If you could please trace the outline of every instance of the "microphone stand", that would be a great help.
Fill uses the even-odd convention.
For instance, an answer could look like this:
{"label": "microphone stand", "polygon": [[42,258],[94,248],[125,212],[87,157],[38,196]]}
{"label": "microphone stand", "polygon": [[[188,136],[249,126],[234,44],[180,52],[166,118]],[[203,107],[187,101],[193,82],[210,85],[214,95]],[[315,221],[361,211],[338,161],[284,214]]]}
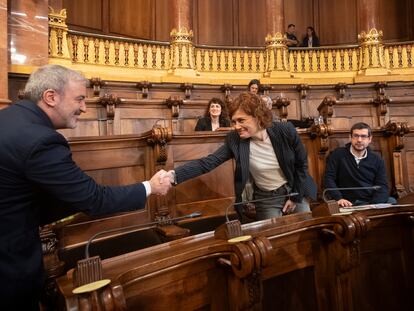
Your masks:
{"label": "microphone stand", "polygon": [[229,208],[232,206],[236,206],[245,205],[251,203],[261,202],[268,201],[281,198],[289,198],[293,196],[297,196],[299,193],[294,192],[289,194],[275,196],[259,199],[249,200],[233,203],[229,205],[226,209],[225,214],[226,222],[218,227],[215,231],[214,235],[216,239],[227,239],[229,243],[233,243],[242,241],[246,241],[251,239],[251,235],[243,235],[242,229],[241,227],[241,223],[238,219],[230,221],[228,217]]}
{"label": "microphone stand", "polygon": [[[97,237],[101,235],[120,231],[124,230],[135,229],[143,227],[152,228],[158,225],[166,223],[165,219],[157,221],[146,223],[111,229],[100,231],[93,235],[88,241],[85,247],[85,258],[78,261],[73,275],[74,293],[82,293],[97,290],[94,286],[96,283],[103,280],[101,260],[99,256],[90,257],[89,250],[91,244]],[[199,212],[195,212],[190,214],[170,219],[168,219],[167,223],[171,223],[184,219],[200,217],[203,213]],[[110,283],[110,280],[106,280],[102,283],[105,286]]]}
{"label": "microphone stand", "polygon": [[325,202],[317,206],[312,209],[312,217],[331,216],[329,215],[340,213],[339,206],[336,200],[330,200],[326,197],[326,193],[329,191],[352,190],[350,191],[357,190],[377,190],[381,189],[381,186],[375,185],[374,186],[360,187],[348,187],[326,188],[322,193],[322,199]]}

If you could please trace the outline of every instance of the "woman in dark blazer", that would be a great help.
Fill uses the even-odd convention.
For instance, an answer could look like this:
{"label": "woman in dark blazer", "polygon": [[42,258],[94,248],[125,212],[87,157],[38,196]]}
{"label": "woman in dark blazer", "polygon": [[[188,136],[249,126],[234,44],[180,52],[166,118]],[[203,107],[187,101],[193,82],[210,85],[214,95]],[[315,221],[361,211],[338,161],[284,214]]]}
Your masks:
{"label": "woman in dark blazer", "polygon": [[303,47],[319,47],[320,45],[319,39],[313,27],[309,26],[307,29],[307,33],[304,38],[302,44]]}
{"label": "woman in dark blazer", "polygon": [[[272,116],[270,111],[256,94],[242,93],[235,100],[228,104],[228,110],[235,130],[228,133],[224,145],[209,156],[189,162],[169,172],[176,183],[180,183],[208,172],[230,159],[234,158],[236,163],[234,179],[236,202],[242,201],[242,194],[249,180],[253,185],[254,199],[262,199],[269,198],[269,200],[256,203],[256,218],[259,220],[299,211],[309,211],[309,205],[304,197],[316,198],[316,185],[308,173],[307,153],[295,129],[290,123],[280,122],[272,122]],[[287,195],[294,192],[298,195],[288,197]]]}
{"label": "woman in dark blazer", "polygon": [[204,117],[200,118],[196,124],[195,131],[214,131],[222,127],[230,127],[230,122],[228,118],[225,106],[222,100],[218,98],[212,98],[209,102]]}

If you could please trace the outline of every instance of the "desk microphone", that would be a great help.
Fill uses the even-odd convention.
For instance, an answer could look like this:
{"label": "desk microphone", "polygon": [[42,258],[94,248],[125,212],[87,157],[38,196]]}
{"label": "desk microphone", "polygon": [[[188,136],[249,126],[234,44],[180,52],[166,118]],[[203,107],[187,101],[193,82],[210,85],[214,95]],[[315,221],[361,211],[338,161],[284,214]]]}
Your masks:
{"label": "desk microphone", "polygon": [[[299,195],[296,192],[288,194],[275,196],[259,199],[250,200],[233,203],[229,205],[226,209],[225,214],[226,222],[220,226],[216,229],[214,234],[216,239],[226,239],[230,243],[235,243],[248,241],[252,239],[252,235],[243,235],[243,230],[242,232],[241,224],[239,220],[234,220],[230,221],[228,217],[228,213],[230,206],[237,206],[244,205],[250,203],[269,201],[274,199],[290,197]],[[238,214],[240,214],[238,210]]]}
{"label": "desk microphone", "polygon": [[324,189],[322,196],[323,201],[327,204],[328,200],[326,197],[326,192],[331,191],[350,190],[380,190],[381,188],[381,186],[375,185],[374,186],[358,187],[346,187],[328,188]]}
{"label": "desk microphone", "polygon": [[178,217],[165,220],[161,219],[161,220],[151,222],[123,227],[105,230],[98,232],[91,237],[88,241],[85,248],[85,259],[89,258],[89,248],[92,242],[99,236],[104,234],[111,233],[124,230],[132,229],[136,229],[142,227],[152,228],[157,226],[158,225],[163,225],[172,223],[181,220],[185,219],[192,218],[200,217],[203,214],[200,212],[193,212],[193,213],[186,215]]}
{"label": "desk microphone", "polygon": [[100,256],[89,257],[89,248],[93,240],[99,236],[105,234],[119,231],[144,227],[151,228],[161,224],[169,224],[179,220],[198,217],[203,214],[200,212],[195,212],[188,215],[178,217],[169,219],[160,219],[162,220],[147,223],[134,225],[118,228],[101,231],[93,235],[88,241],[85,248],[85,258],[81,260],[78,260],[73,276],[73,282],[74,288],[72,292],[75,294],[83,294],[97,290],[110,284],[111,280],[102,278],[102,266]]}
{"label": "desk microphone", "polygon": [[[299,195],[299,193],[295,192],[289,194],[274,196],[265,198],[249,200],[233,203],[228,206],[225,213],[226,221],[229,222],[228,213],[229,208],[232,206],[238,206],[245,205],[249,203],[261,202],[268,201],[275,199],[276,199],[295,196]],[[284,207],[279,207],[282,208]]]}

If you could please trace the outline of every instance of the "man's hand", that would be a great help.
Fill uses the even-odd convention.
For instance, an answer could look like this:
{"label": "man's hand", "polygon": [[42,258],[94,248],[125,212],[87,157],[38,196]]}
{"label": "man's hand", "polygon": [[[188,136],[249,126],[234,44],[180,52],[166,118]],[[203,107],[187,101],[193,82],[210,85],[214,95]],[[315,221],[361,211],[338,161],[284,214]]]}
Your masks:
{"label": "man's hand", "polygon": [[285,203],[284,208],[283,206],[282,213],[284,214],[288,214],[292,213],[295,209],[296,207],[296,203],[288,199]]}
{"label": "man's hand", "polygon": [[341,199],[337,201],[337,204],[341,207],[351,207],[354,205],[351,202],[345,199]]}
{"label": "man's hand", "polygon": [[152,194],[163,195],[167,194],[168,191],[171,187],[170,178],[168,173],[164,170],[160,170],[155,174],[152,177],[149,181],[151,188],[151,192]]}

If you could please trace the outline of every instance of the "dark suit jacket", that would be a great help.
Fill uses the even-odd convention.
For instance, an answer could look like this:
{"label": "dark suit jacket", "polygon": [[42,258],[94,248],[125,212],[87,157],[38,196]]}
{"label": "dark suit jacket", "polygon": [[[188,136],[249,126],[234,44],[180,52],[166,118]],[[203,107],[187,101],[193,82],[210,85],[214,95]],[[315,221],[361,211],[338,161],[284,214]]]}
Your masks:
{"label": "dark suit jacket", "polygon": [[[195,131],[212,131],[211,117],[203,117],[198,120],[195,129]],[[224,118],[221,118],[220,116],[219,123],[220,127],[229,127],[230,125],[230,121]]]}
{"label": "dark suit jacket", "polygon": [[[319,38],[315,36],[315,37],[312,38],[312,47],[319,47],[320,45]],[[304,47],[308,47],[308,41],[309,39],[306,35],[303,40],[302,45]]]}
{"label": "dark suit jacket", "polygon": [[0,284],[6,288],[0,288],[0,309],[9,302],[24,303],[32,298],[36,300],[42,281],[43,266],[41,245],[39,234],[39,224],[55,220],[49,216],[58,210],[67,209],[97,215],[132,210],[145,207],[146,195],[144,184],[138,184],[122,187],[110,187],[98,185],[73,162],[69,146],[65,138],[54,129],[49,118],[34,102],[22,101],[0,111],[0,252]]}
{"label": "dark suit jacket", "polygon": [[[293,125],[289,123],[279,122],[274,122],[272,127],[266,129],[271,141],[280,166],[293,192],[298,192],[300,195],[291,199],[300,203],[305,196],[316,199],[316,185],[308,173],[307,164],[307,153]],[[208,172],[212,170],[229,159],[234,158],[236,162],[236,167],[234,179],[236,199],[237,203],[241,201],[241,195],[249,178],[249,157],[250,139],[241,139],[236,131],[231,131],[227,136],[224,145],[212,154],[198,160],[191,161],[175,169],[177,182],[180,183]]]}

